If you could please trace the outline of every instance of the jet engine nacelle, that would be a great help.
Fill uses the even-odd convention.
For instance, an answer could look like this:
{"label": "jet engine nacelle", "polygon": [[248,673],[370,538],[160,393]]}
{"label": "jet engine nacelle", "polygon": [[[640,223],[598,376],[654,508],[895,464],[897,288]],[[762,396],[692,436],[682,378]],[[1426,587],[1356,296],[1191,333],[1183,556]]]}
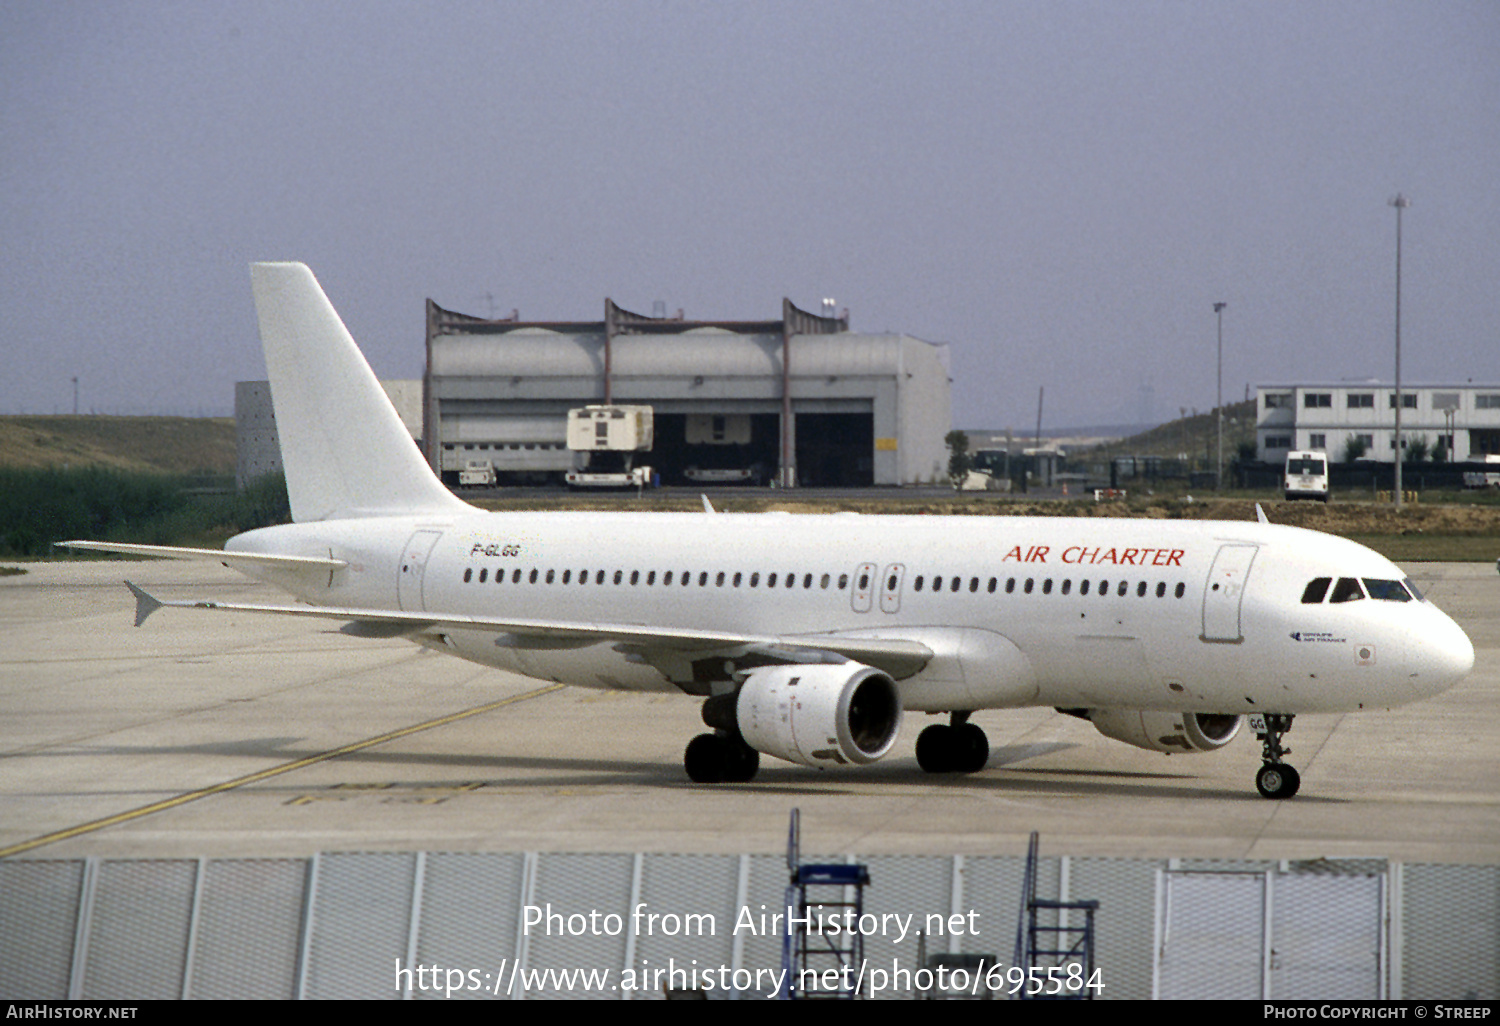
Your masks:
{"label": "jet engine nacelle", "polygon": [[1141,748],[1170,754],[1211,751],[1221,748],[1237,735],[1244,717],[1236,715],[1110,709],[1094,709],[1087,716],[1099,732],[1106,736]]}
{"label": "jet engine nacelle", "polygon": [[745,742],[762,753],[807,766],[826,767],[872,763],[888,753],[900,731],[902,707],[897,686],[889,676],[869,666],[850,662],[838,664],[788,665],[765,667],[751,672],[740,689],[736,707],[736,721]]}

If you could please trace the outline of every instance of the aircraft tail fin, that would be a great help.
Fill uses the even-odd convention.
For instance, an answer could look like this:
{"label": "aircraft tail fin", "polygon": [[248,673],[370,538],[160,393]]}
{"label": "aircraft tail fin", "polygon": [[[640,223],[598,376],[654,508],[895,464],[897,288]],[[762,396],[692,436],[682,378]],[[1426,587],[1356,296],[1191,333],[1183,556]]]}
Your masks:
{"label": "aircraft tail fin", "polygon": [[469,512],[473,509],[448,491],[430,469],[361,352],[309,268],[302,263],[253,263],[252,282],[293,518],[299,522],[339,518],[439,512]]}

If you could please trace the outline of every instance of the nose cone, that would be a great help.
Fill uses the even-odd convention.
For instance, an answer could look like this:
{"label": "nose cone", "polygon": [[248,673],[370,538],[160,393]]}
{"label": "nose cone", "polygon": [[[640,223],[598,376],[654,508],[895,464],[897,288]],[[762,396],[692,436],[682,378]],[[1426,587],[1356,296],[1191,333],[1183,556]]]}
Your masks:
{"label": "nose cone", "polygon": [[1410,637],[1408,647],[1408,666],[1413,682],[1424,694],[1435,694],[1448,689],[1465,678],[1473,668],[1474,652],[1471,641],[1460,627],[1444,614],[1434,609],[1434,618]]}

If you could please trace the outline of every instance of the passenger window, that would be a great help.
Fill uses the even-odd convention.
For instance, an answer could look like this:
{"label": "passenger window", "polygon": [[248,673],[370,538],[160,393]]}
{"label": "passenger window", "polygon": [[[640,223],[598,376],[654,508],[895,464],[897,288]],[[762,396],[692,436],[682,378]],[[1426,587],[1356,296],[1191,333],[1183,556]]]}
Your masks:
{"label": "passenger window", "polygon": [[1410,601],[1410,597],[1400,581],[1366,578],[1363,583],[1371,599],[1403,602]]}
{"label": "passenger window", "polygon": [[473,572],[472,568],[467,568],[464,572],[463,579],[464,583],[471,583]]}
{"label": "passenger window", "polygon": [[1069,595],[1071,588],[1071,579],[1066,579],[1062,582],[1061,589],[1061,595]]}
{"label": "passenger window", "polygon": [[969,589],[971,593],[977,592],[979,584],[979,579],[976,577],[970,579]]}
{"label": "passenger window", "polygon": [[719,572],[716,576],[715,582],[717,587],[722,587],[725,582],[726,574],[723,572]]}
{"label": "passenger window", "polygon": [[518,568],[512,571],[512,583],[520,583],[522,576],[522,571]]}
{"label": "passenger window", "polygon": [[1042,590],[1043,595],[1051,593],[1053,581],[1049,578],[1044,580]]}
{"label": "passenger window", "polygon": [[632,571],[630,578],[630,585],[635,586],[639,583],[640,571]]}
{"label": "passenger window", "polygon": [[1128,591],[1128,582],[1122,580],[1119,583],[1117,590],[1118,596],[1122,597],[1126,595]]}
{"label": "passenger window", "polygon": [[1106,579],[1100,581],[1098,587],[1098,595],[1101,597],[1107,597],[1109,590],[1109,583]]}
{"label": "passenger window", "polygon": [[961,577],[956,576],[951,579],[950,586],[951,591],[956,592],[960,590],[961,584]]}
{"label": "passenger window", "polygon": [[888,577],[888,581],[886,587],[887,592],[893,592],[896,590],[898,578],[893,574]]}
{"label": "passenger window", "polygon": [[1034,585],[1034,579],[1027,578],[1024,584],[1024,592],[1028,595],[1032,593]]}
{"label": "passenger window", "polygon": [[1080,595],[1085,596],[1089,594],[1091,582],[1085,578],[1080,584]]}
{"label": "passenger window", "polygon": [[536,584],[539,577],[539,572],[537,568],[532,568],[529,574],[529,583]]}
{"label": "passenger window", "polygon": [[554,583],[555,577],[555,570],[549,569],[546,573],[546,583],[550,585]]}
{"label": "passenger window", "polygon": [[1339,603],[1360,600],[1365,597],[1357,579],[1351,578],[1340,578],[1334,587],[1330,602]]}
{"label": "passenger window", "polygon": [[646,582],[648,586],[652,586],[655,584],[656,576],[656,571],[652,571],[648,572]]}
{"label": "passenger window", "polygon": [[832,578],[827,574],[823,574],[821,578],[821,587],[826,590],[829,586]]}
{"label": "passenger window", "polygon": [[743,576],[741,572],[736,572],[733,576],[732,583],[734,588],[740,588]]}
{"label": "passenger window", "polygon": [[623,584],[623,571],[619,570],[615,570],[613,578],[613,582],[616,586]]}
{"label": "passenger window", "polygon": [[1163,598],[1166,593],[1166,586],[1165,582],[1159,582],[1156,589],[1156,597]]}
{"label": "passenger window", "polygon": [[1145,597],[1148,586],[1146,582],[1142,581],[1137,585],[1137,597]]}
{"label": "passenger window", "polygon": [[566,585],[571,583],[571,570],[569,569],[564,571],[562,579],[562,584]]}
{"label": "passenger window", "polygon": [[666,571],[663,577],[663,586],[670,586],[673,582],[674,571]]}
{"label": "passenger window", "polygon": [[838,581],[838,590],[843,591],[848,587],[849,579],[849,575],[845,574],[840,574]]}
{"label": "passenger window", "polygon": [[1185,584],[1181,583],[1177,583],[1175,590],[1175,597],[1181,599],[1185,593]]}
{"label": "passenger window", "polygon": [[919,592],[922,590],[924,577],[919,574],[914,580],[914,591]]}
{"label": "passenger window", "polygon": [[708,579],[708,572],[700,572],[698,583],[700,587],[706,587]]}
{"label": "passenger window", "polygon": [[992,594],[996,591],[998,582],[996,578],[992,577],[988,579],[987,592]]}
{"label": "passenger window", "polygon": [[768,589],[776,587],[778,575],[774,573],[769,574],[767,578],[766,585]]}
{"label": "passenger window", "polygon": [[809,573],[804,576],[803,585],[804,589],[811,589],[813,582],[813,576]]}
{"label": "passenger window", "polygon": [[1015,578],[1008,578],[1005,588],[1006,594],[1011,594],[1015,591],[1016,580]]}
{"label": "passenger window", "polygon": [[858,590],[863,591],[869,588],[869,581],[868,574],[862,574],[859,579],[859,583]]}
{"label": "passenger window", "polygon": [[601,585],[605,583],[606,572],[601,569],[596,574],[595,581],[596,585]]}
{"label": "passenger window", "polygon": [[1302,604],[1317,604],[1322,602],[1326,596],[1332,581],[1332,577],[1320,577],[1312,580],[1307,584],[1301,599]]}

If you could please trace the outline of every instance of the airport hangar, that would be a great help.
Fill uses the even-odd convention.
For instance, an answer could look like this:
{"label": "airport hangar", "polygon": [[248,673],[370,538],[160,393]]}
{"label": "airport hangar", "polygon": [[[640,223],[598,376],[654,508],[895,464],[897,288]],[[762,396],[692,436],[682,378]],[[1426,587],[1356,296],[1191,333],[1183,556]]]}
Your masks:
{"label": "airport hangar", "polygon": [[948,348],[903,335],[851,333],[848,317],[815,316],[784,299],[779,321],[688,320],[687,318],[633,314],[606,298],[602,322],[536,322],[482,319],[446,310],[428,300],[423,429],[429,463],[450,482],[470,460],[489,460],[500,476],[557,475],[573,467],[565,443],[567,410],[590,404],[650,405],[654,412],[654,446],[645,460],[658,470],[663,483],[685,483],[688,467],[728,471],[755,468],[754,479],[790,486],[904,485],[943,480],[947,459],[943,438],[952,426]]}
{"label": "airport hangar", "polygon": [[[784,298],[779,321],[693,320],[636,314],[606,299],[602,321],[556,322],[486,319],[449,311],[427,300],[426,369],[422,382],[388,381],[383,385],[436,472],[451,486],[470,462],[489,463],[501,484],[559,482],[575,461],[566,444],[567,411],[591,404],[648,405],[654,410],[654,445],[637,461],[652,465],[663,484],[695,483],[687,471],[750,471],[754,482],[809,487],[924,484],[947,479],[945,436],[951,428],[951,382],[948,347],[900,334],[850,332],[847,310],[838,318],[807,313]],[[263,382],[240,382],[235,392],[240,484],[281,468],[269,388]]]}

